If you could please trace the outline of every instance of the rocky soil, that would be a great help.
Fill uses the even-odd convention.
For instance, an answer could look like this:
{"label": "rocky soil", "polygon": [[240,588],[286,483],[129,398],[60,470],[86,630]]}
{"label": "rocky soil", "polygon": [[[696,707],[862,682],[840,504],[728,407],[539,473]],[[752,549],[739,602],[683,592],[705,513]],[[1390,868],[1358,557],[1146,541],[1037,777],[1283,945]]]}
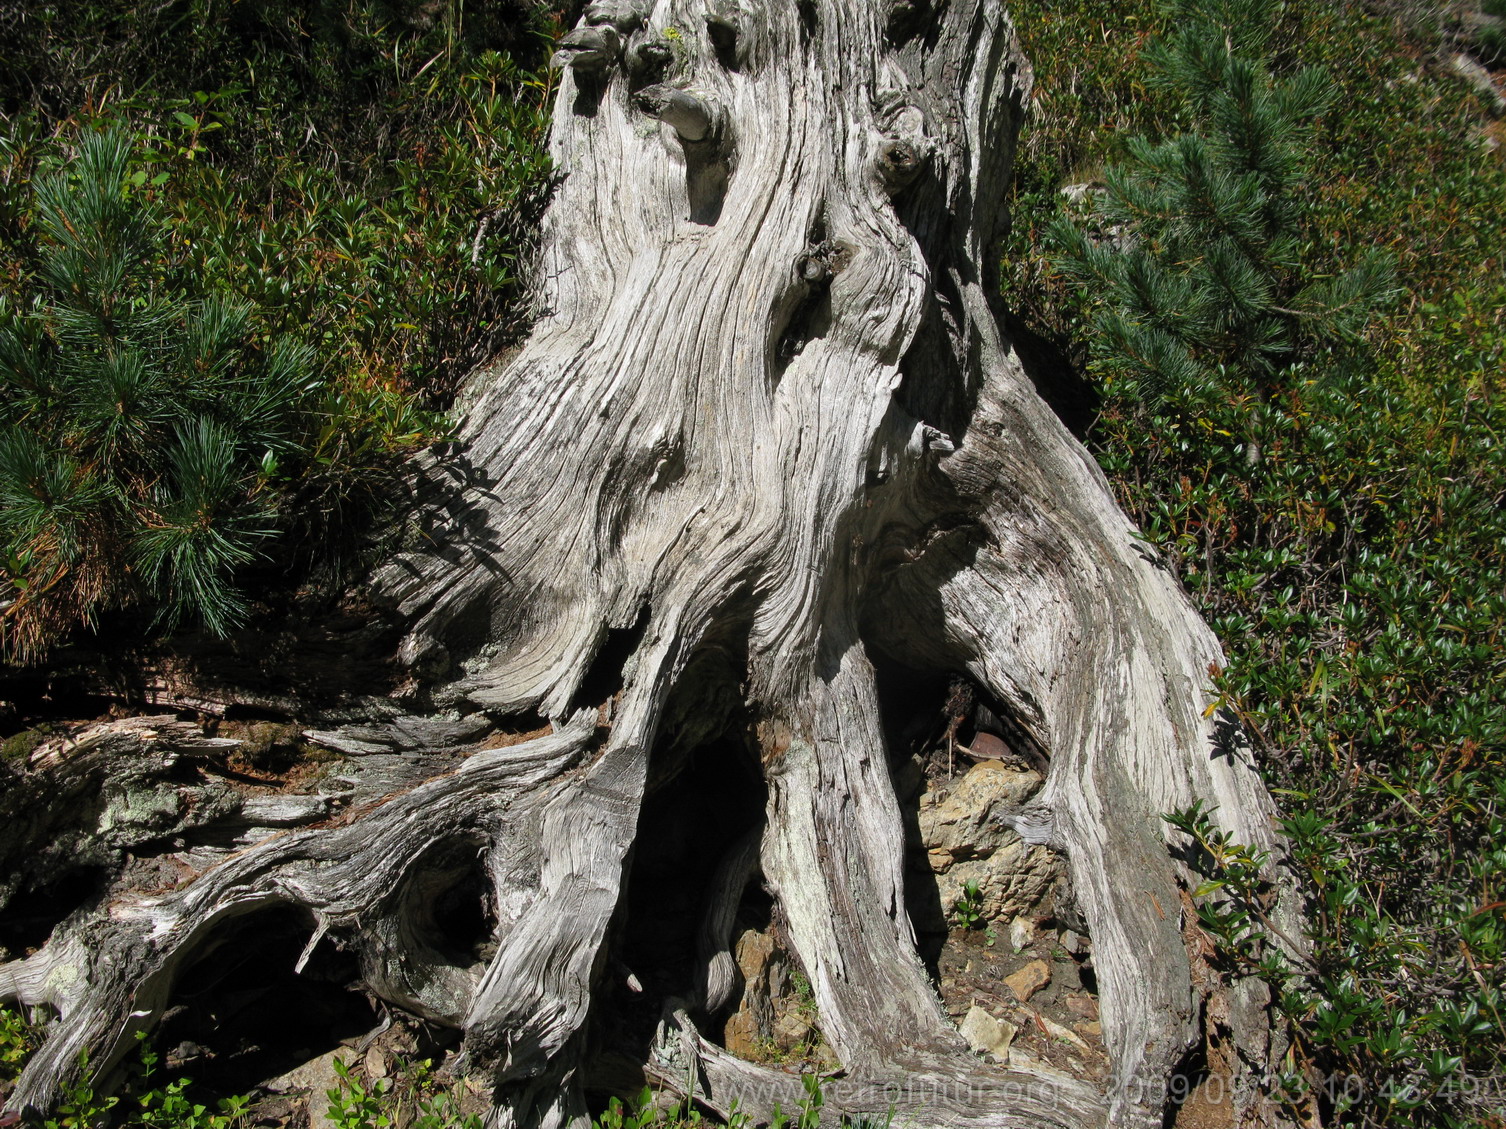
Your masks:
{"label": "rocky soil", "polygon": [[[1100,1078],[1109,1070],[1098,1019],[1091,943],[1075,913],[1060,858],[1047,847],[1026,844],[1001,818],[1030,799],[1044,782],[1038,771],[1007,755],[970,759],[965,753],[948,758],[915,759],[900,776],[915,814],[911,840],[910,901],[923,954],[929,956],[943,1003],[976,1053],[1002,1065]],[[823,1071],[840,1067],[821,1037],[808,986],[779,943],[777,928],[743,930],[735,950],[745,989],[737,1008],[724,1024],[724,1045],[748,1060]]]}

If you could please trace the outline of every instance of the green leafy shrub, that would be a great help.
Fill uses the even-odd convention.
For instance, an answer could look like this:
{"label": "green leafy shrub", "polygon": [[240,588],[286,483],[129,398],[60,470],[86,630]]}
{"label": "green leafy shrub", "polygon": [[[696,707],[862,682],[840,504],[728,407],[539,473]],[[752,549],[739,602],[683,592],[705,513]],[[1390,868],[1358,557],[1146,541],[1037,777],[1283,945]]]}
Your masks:
{"label": "green leafy shrub", "polygon": [[31,1051],[35,1049],[35,1040],[33,1031],[18,1012],[0,1005],[0,1087],[8,1086],[17,1077]]}
{"label": "green leafy shrub", "polygon": [[[1506,710],[1500,702],[1506,621],[1506,531],[1502,401],[1506,163],[1482,143],[1482,106],[1452,75],[1428,69],[1438,45],[1383,14],[1302,0],[1280,6],[1264,51],[1273,79],[1321,65],[1339,91],[1303,128],[1302,175],[1286,192],[1297,268],[1279,287],[1338,278],[1370,247],[1393,255],[1402,301],[1350,344],[1308,331],[1323,319],[1300,319],[1263,396],[1249,391],[1261,375],[1203,340],[1185,343],[1200,387],[1225,390],[1195,397],[1196,411],[1104,358],[1112,343],[1093,344],[1094,319],[1111,307],[1130,321],[1144,316],[1123,290],[1079,288],[1053,264],[1047,234],[1074,205],[1057,191],[1117,163],[1137,167],[1135,135],[1177,136],[1208,127],[1153,76],[1155,34],[1173,25],[1171,10],[1136,0],[1115,11],[1115,35],[1098,5],[1012,3],[1046,111],[1027,129],[1005,276],[1010,302],[1067,355],[1087,358],[1103,401],[1090,441],[1125,507],[1187,586],[1223,640],[1229,657],[1213,693],[1243,718],[1282,806],[1290,856],[1271,861],[1217,836],[1202,812],[1170,813],[1203,853],[1199,925],[1218,945],[1224,975],[1268,978],[1293,1029],[1286,1093],[1341,1126],[1483,1126],[1500,1113],[1495,1081],[1506,1073],[1501,1002],[1506,855],[1498,844],[1506,798]],[[1305,960],[1290,961],[1262,915],[1273,863],[1295,868],[1309,896]],[[1173,258],[1154,265],[1190,274],[1193,260]],[[1079,107],[1086,120],[1071,122],[1062,107]]]}
{"label": "green leafy shrub", "polygon": [[[100,1094],[88,1079],[88,1057],[81,1053],[79,1065],[80,1078],[63,1086],[49,1115],[27,1122],[45,1129],[93,1129],[106,1124],[123,1129],[241,1129],[250,1100],[243,1094],[218,1099],[215,1111],[188,1096],[191,1081],[185,1077],[165,1082],[160,1076],[161,1058],[142,1034],[138,1034],[138,1057],[125,1088],[118,1094]],[[18,1012],[0,1006],[0,1095],[14,1079],[37,1044],[35,1033]]]}
{"label": "green leafy shrub", "polygon": [[365,1083],[338,1057],[333,1065],[339,1080],[338,1086],[326,1093],[329,1100],[328,1119],[339,1129],[382,1129],[395,1124],[414,1129],[481,1129],[482,1119],[478,1113],[461,1111],[457,1084],[444,1085],[433,1075],[431,1062],[424,1060],[411,1065],[400,1063],[396,1080],[378,1079]]}
{"label": "green leafy shrub", "polygon": [[[723,1124],[729,1129],[751,1129],[756,1123],[752,1117],[733,1108],[726,1122],[706,1118],[690,1099],[656,1104],[653,1090],[646,1086],[633,1101],[626,1103],[615,1097],[609,1100],[607,1109],[591,1122],[598,1129],[694,1129],[698,1127]],[[788,1113],[776,1104],[768,1123],[771,1129],[817,1129],[822,1124],[825,1101],[821,1076],[807,1073],[800,1076],[804,1093],[796,1110]],[[893,1120],[893,1110],[885,1117],[850,1117],[844,1114],[837,1123],[844,1129],[887,1129]]]}
{"label": "green leafy shrub", "polygon": [[478,347],[478,331],[516,320],[513,264],[524,257],[548,163],[541,146],[546,82],[537,72],[559,27],[558,4],[457,0],[415,5],[380,0],[273,0],[249,6],[222,0],[182,0],[148,7],[123,0],[90,0],[67,22],[38,11],[18,13],[0,80],[0,98],[18,108],[8,127],[17,142],[16,165],[25,174],[31,143],[79,121],[118,120],[143,141],[154,160],[143,173],[169,213],[189,268],[250,300],[280,328],[308,327],[322,354],[342,354],[345,368],[376,363],[388,381],[451,382]]}
{"label": "green leafy shrub", "polygon": [[986,923],[983,913],[983,902],[980,888],[977,880],[968,880],[952,911],[952,922],[955,927],[966,930],[981,929]]}
{"label": "green leafy shrub", "polygon": [[244,1121],[244,1115],[250,1103],[246,1095],[234,1095],[218,1099],[214,1113],[205,1104],[193,1101],[187,1092],[192,1082],[187,1077],[165,1082],[159,1078],[160,1056],[151,1046],[144,1033],[138,1033],[139,1067],[125,1093],[119,1100],[119,1107],[130,1110],[119,1117],[120,1125],[132,1129],[237,1129]]}

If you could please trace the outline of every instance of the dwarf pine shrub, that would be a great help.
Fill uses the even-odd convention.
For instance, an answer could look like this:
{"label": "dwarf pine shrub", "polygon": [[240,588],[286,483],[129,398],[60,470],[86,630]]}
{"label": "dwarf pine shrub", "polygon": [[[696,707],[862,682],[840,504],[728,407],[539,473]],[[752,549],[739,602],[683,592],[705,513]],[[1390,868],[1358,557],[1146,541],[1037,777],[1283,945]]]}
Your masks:
{"label": "dwarf pine shrub", "polygon": [[313,427],[309,347],[286,336],[252,344],[246,305],[215,294],[188,294],[168,278],[160,224],[151,204],[129,182],[132,143],[123,130],[84,133],[73,158],[33,182],[37,257],[34,288],[0,304],[0,359],[10,376],[0,396],[0,524],[11,595],[5,614],[7,648],[21,654],[41,648],[47,633],[137,596],[151,598],[166,624],[195,620],[220,633],[243,619],[246,606],[233,577],[271,534],[275,467],[293,457]]}
{"label": "dwarf pine shrub", "polygon": [[1148,83],[1181,109],[1193,128],[1169,139],[1130,138],[1125,158],[1109,168],[1093,229],[1061,218],[1048,229],[1059,269],[1091,294],[1091,354],[1102,375],[1148,406],[1195,412],[1217,398],[1268,398],[1287,370],[1328,341],[1353,338],[1393,288],[1391,256],[1370,250],[1353,266],[1330,278],[1313,280],[1302,267],[1301,203],[1315,118],[1331,103],[1335,86],[1321,70],[1307,68],[1277,79],[1264,60],[1278,6],[1274,0],[1179,0],[1168,13],[1170,30],[1147,50]]}
{"label": "dwarf pine shrub", "polygon": [[[1304,1116],[1345,1127],[1480,1127],[1499,1123],[1506,1072],[1506,714],[1498,689],[1506,675],[1506,509],[1506,400],[1502,399],[1506,162],[1482,143],[1483,109],[1470,91],[1428,63],[1439,46],[1409,38],[1423,33],[1373,10],[1292,0],[1265,10],[1271,20],[1257,38],[1204,31],[1190,44],[1197,8],[1136,0],[1106,16],[1094,3],[1017,1],[1010,7],[1037,68],[1039,114],[1022,139],[1024,165],[1006,274],[1014,307],[1070,357],[1084,357],[1102,401],[1089,441],[1127,510],[1185,584],[1224,643],[1229,664],[1212,676],[1211,696],[1240,715],[1282,809],[1288,855],[1263,859],[1217,836],[1199,811],[1167,813],[1207,857],[1206,881],[1192,891],[1221,976],[1265,978],[1290,1026],[1290,1051],[1271,1092]],[[1316,61],[1335,87],[1287,134],[1279,116],[1238,115],[1233,92],[1217,119],[1189,84],[1253,44],[1261,48],[1246,88],[1270,99]],[[1286,202],[1266,227],[1258,207],[1215,224],[1211,208],[1180,219],[1171,196],[1195,204],[1185,154],[1168,147],[1196,134],[1232,199],[1258,202],[1276,190]],[[1207,250],[1242,230],[1290,237],[1278,254],[1247,255],[1262,303],[1221,310]],[[1271,866],[1293,867],[1306,889],[1305,959],[1293,961],[1262,917]],[[1262,187],[1228,161],[1240,120],[1276,122],[1269,138],[1300,138]],[[1085,180],[1107,183],[1101,208],[1087,218],[1058,189]],[[1364,285],[1363,273],[1378,246],[1395,260],[1396,283]],[[1167,365],[1144,364],[1123,345],[1158,340]],[[1376,318],[1373,297],[1394,285],[1406,298]]]}
{"label": "dwarf pine shrub", "polygon": [[545,56],[556,19],[549,5],[453,1],[402,12],[383,2],[139,5],[123,0],[90,0],[64,21],[27,7],[0,16],[9,48],[0,59],[0,516],[0,659],[32,659],[118,608],[148,612],[112,621],[129,637],[182,625],[222,632],[296,593],[337,591],[376,550],[372,518],[400,498],[401,458],[449,432],[443,412],[461,376],[525,325],[521,277],[550,172],[541,144],[547,83],[527,66]]}

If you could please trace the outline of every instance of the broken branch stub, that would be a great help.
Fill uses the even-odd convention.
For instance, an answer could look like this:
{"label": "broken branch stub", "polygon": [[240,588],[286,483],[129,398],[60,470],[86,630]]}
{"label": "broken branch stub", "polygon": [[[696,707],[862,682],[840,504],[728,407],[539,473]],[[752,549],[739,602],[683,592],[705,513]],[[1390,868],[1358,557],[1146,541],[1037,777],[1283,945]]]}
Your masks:
{"label": "broken branch stub", "polygon": [[613,65],[621,54],[621,36],[615,28],[608,24],[599,26],[588,26],[575,29],[562,38],[551,61],[551,67],[569,67],[582,72],[600,72]]}
{"label": "broken branch stub", "polygon": [[684,142],[702,142],[713,134],[715,116],[711,108],[700,98],[688,91],[661,84],[643,88],[632,95],[634,105],[647,116],[658,119],[671,127]]}

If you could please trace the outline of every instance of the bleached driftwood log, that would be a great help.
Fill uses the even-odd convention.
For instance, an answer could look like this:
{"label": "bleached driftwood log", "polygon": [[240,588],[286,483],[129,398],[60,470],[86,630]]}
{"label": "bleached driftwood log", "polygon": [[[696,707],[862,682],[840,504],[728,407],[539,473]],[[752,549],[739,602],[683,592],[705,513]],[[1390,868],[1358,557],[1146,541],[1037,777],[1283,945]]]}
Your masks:
{"label": "bleached driftwood log", "polygon": [[[459,448],[431,460],[430,548],[392,563],[378,585],[410,627],[402,656],[457,708],[551,718],[557,732],[509,749],[476,753],[459,768],[332,824],[290,830],[221,860],[184,888],[65,925],[35,956],[0,968],[0,996],[53,1007],[59,1015],[10,1102],[44,1104],[85,1045],[104,1069],[165,1006],[176,970],[217,923],[272,901],[307,907],[313,945],[328,934],[360,949],[370,989],[396,1004],[463,1029],[470,1068],[491,1072],[497,1125],[580,1124],[587,1013],[598,994],[656,749],[692,750],[736,708],[749,715],[769,798],[758,860],[846,1075],[831,1091],[831,1108],[913,1111],[924,1122],[1011,1126],[1161,1125],[1168,1079],[1216,1020],[1239,1044],[1238,1116],[1250,1125],[1277,1121],[1254,1081],[1272,1053],[1261,991],[1202,976],[1186,919],[1189,876],[1160,813],[1202,798],[1243,842],[1273,846],[1272,806],[1245,754],[1203,710],[1218,646],[1180,591],[1137,541],[1095,465],[1037,396],[995,320],[993,253],[1029,72],[998,0],[620,0],[593,4],[562,44],[552,149],[562,179],[545,223],[538,325],[518,356],[476,375]],[[1108,1084],[989,1066],[965,1050],[918,958],[902,892],[902,834],[872,666],[878,653],[917,668],[968,672],[1050,756],[1047,790],[1016,818],[1019,830],[1064,852],[1095,946],[1105,1034],[1117,1070]],[[733,1059],[694,1028],[696,991],[725,994],[726,956],[716,952],[663,1024],[648,1072],[719,1107],[763,1111],[799,1096],[790,1076]],[[498,908],[495,957],[461,968],[424,942],[424,860],[459,841],[484,853]]]}

